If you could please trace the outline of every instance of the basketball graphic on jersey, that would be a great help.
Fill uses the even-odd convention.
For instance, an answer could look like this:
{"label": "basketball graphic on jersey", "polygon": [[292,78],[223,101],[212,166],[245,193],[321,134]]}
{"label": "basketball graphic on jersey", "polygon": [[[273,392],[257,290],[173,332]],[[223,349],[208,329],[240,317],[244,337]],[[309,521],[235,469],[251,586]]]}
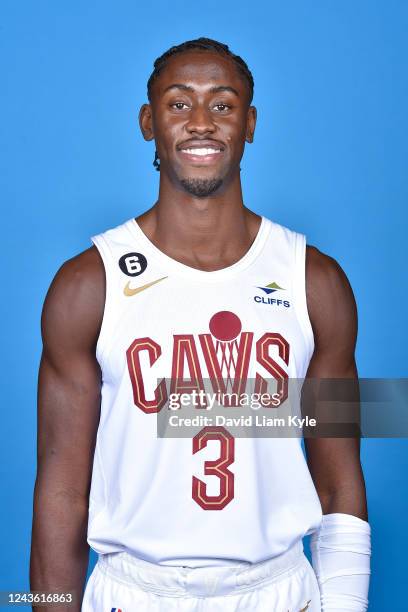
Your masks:
{"label": "basketball graphic on jersey", "polygon": [[209,327],[212,334],[214,336],[220,341],[233,341],[238,335],[243,327],[238,316],[229,311],[221,311],[213,315],[209,323]]}
{"label": "basketball graphic on jersey", "polygon": [[238,316],[232,312],[228,311],[221,311],[214,314],[211,318],[209,324],[210,333],[216,338],[216,346],[215,350],[220,359],[221,372],[226,378],[227,387],[232,385],[231,378],[235,373],[237,362],[238,343],[236,340],[242,329],[242,325]]}

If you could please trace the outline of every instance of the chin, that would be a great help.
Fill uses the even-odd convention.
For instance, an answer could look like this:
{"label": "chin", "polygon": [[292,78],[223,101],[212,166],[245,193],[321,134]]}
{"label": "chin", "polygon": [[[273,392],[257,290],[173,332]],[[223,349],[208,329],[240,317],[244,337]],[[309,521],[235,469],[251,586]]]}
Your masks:
{"label": "chin", "polygon": [[215,192],[219,190],[223,183],[223,179],[219,177],[214,177],[210,178],[184,178],[180,179],[180,183],[187,192],[192,195],[199,198],[204,198],[214,194]]}

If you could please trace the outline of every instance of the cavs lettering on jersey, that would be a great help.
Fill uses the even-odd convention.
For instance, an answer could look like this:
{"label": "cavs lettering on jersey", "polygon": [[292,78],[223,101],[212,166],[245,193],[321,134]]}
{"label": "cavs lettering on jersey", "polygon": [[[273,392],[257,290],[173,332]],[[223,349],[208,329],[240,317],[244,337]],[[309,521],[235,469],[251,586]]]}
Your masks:
{"label": "cavs lettering on jersey", "polygon": [[234,438],[226,427],[205,427],[193,438],[157,438],[157,413],[164,408],[171,392],[183,393],[202,388],[203,380],[212,379],[222,391],[230,383],[254,378],[262,392],[268,379],[304,378],[315,345],[307,309],[305,289],[305,237],[263,217],[259,231],[248,252],[234,265],[212,272],[196,270],[165,255],[146,236],[134,219],[92,238],[104,262],[106,277],[106,303],[96,354],[102,370],[102,402],[93,469],[89,511],[88,544],[100,554],[124,551],[158,564],[199,566],[227,564],[234,560],[254,563],[279,555],[320,525],[322,510],[298,438]]}

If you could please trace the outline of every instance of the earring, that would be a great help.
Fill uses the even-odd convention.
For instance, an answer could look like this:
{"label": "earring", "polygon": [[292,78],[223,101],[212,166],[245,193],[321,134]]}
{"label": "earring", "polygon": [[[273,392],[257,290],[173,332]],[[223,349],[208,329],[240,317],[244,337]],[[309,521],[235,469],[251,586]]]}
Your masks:
{"label": "earring", "polygon": [[155,153],[155,157],[153,163],[153,165],[157,171],[160,171],[160,168],[159,157],[156,149]]}

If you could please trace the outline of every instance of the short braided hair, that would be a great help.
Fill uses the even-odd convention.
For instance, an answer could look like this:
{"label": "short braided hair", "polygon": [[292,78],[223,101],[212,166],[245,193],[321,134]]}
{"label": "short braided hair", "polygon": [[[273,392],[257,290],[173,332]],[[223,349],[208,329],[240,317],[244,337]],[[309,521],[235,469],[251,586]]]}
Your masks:
{"label": "short braided hair", "polygon": [[244,60],[239,56],[231,52],[227,45],[206,37],[200,37],[200,38],[184,42],[169,49],[154,61],[154,69],[148,80],[147,87],[147,93],[149,101],[151,101],[152,85],[163,69],[166,65],[168,60],[175,55],[192,50],[211,51],[229,58],[234,62],[240,74],[246,79],[249,90],[249,103],[252,102],[254,90],[254,80],[252,74]]}

